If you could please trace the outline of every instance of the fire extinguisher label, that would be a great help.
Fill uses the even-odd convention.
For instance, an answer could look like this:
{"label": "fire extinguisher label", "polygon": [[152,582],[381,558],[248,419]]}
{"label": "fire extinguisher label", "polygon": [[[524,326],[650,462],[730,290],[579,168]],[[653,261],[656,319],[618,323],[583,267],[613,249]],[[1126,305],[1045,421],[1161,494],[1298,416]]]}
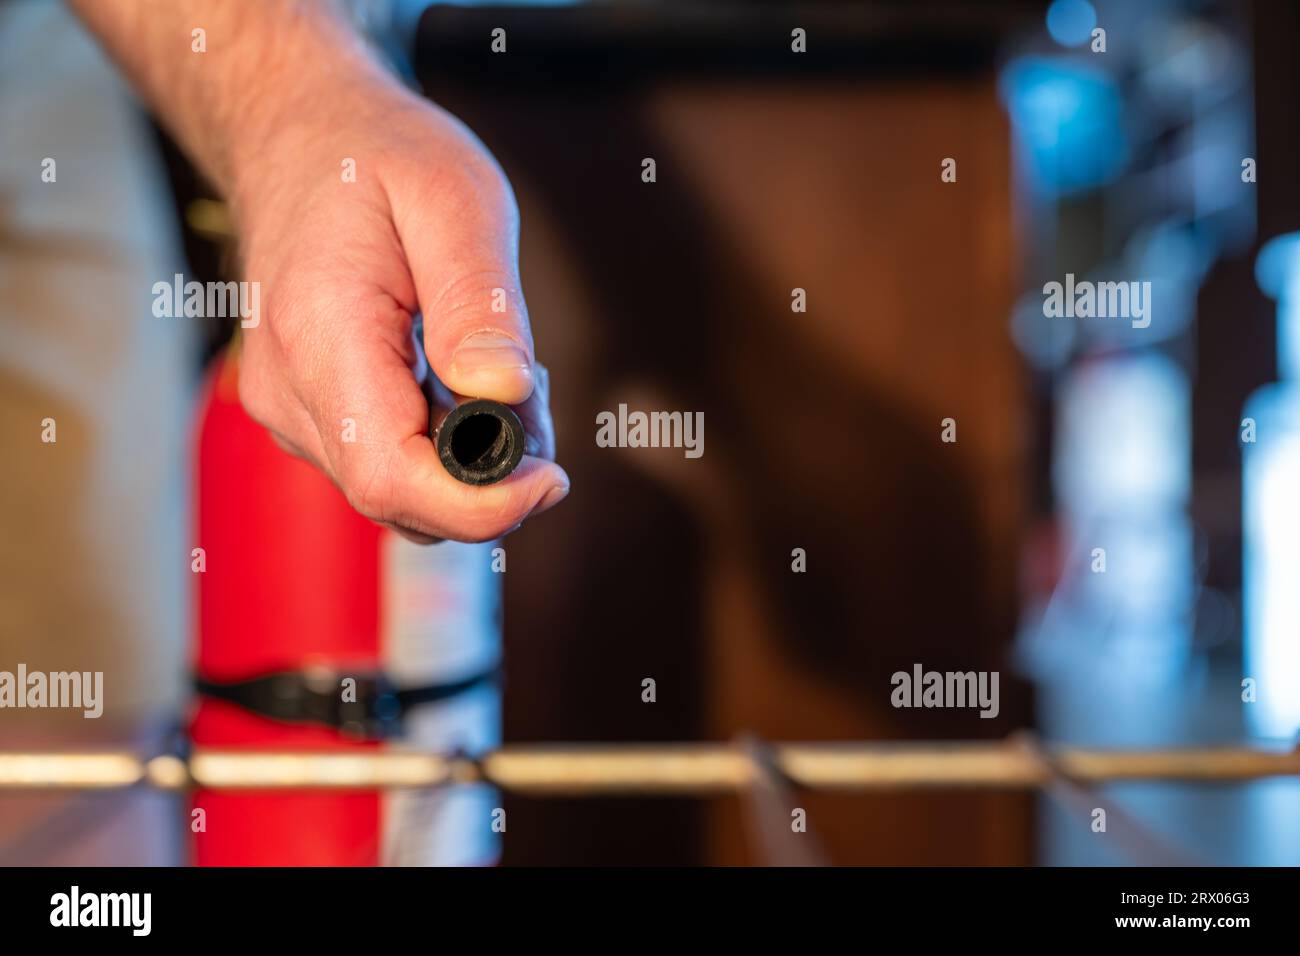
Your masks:
{"label": "fire extinguisher label", "polygon": [[[486,784],[424,790],[389,791],[384,797],[381,864],[389,866],[473,866],[494,864],[500,853],[496,808],[501,806],[500,792]],[[494,685],[481,686],[452,700],[416,709],[408,720],[407,746],[440,751],[461,749],[476,753],[495,745],[499,739],[500,696]]]}
{"label": "fire extinguisher label", "polygon": [[[383,670],[401,687],[453,682],[493,669],[500,659],[500,576],[491,572],[491,543],[473,545],[447,542],[432,546],[419,546],[389,532],[381,544],[381,641]],[[484,786],[458,786],[429,791],[395,791],[385,794],[381,862],[387,865],[482,865],[494,862],[500,852],[493,811],[501,803],[496,789]],[[500,742],[500,695],[496,686],[488,682],[446,701],[416,707],[406,718],[402,746],[446,752],[460,750],[479,754]]]}
{"label": "fire extinguisher label", "polygon": [[449,682],[491,669],[497,663],[500,652],[500,576],[491,572],[491,543],[473,544],[446,542],[430,546],[417,545],[393,533],[385,533],[382,545],[380,572],[382,581],[381,640],[383,668],[398,684],[413,685]]}

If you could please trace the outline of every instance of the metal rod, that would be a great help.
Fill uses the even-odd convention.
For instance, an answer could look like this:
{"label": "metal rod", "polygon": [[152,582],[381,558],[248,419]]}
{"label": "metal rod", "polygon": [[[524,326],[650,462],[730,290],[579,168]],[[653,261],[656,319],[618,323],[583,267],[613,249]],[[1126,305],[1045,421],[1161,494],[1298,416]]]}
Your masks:
{"label": "metal rod", "polygon": [[[650,794],[699,795],[737,792],[751,787],[761,772],[743,746],[724,744],[672,744],[655,746],[587,745],[508,746],[474,759],[461,756],[391,750],[280,752],[198,748],[186,760],[169,755],[145,759],[130,753],[0,753],[0,789],[114,789],[142,785],[166,789],[363,789],[418,788],[483,781],[516,793],[582,795]],[[1059,772],[1080,783],[1150,780],[1227,783],[1300,774],[1300,751],[1271,751],[1242,748],[1202,748],[1166,750],[1043,749],[1051,761],[1015,740],[1000,742],[924,743],[807,743],[770,745],[771,759],[793,785],[807,789],[859,791],[931,788],[1029,789],[1044,786]]]}

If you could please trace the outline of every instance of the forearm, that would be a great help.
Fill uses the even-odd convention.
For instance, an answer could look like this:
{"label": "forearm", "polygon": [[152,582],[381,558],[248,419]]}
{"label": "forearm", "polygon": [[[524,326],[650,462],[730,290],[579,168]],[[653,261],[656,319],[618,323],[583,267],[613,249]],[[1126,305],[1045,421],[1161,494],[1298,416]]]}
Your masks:
{"label": "forearm", "polygon": [[[293,139],[297,131],[320,127],[323,112],[364,111],[375,89],[393,84],[333,0],[70,0],[69,5],[95,34],[178,141],[224,195],[237,200],[243,183],[279,143]],[[204,52],[195,51],[194,30],[203,29]]]}

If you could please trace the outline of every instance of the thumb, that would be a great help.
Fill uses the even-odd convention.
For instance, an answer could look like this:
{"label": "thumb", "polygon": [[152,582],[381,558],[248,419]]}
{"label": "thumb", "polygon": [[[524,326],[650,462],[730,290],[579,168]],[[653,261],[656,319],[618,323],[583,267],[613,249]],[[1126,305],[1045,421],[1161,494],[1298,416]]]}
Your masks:
{"label": "thumb", "polygon": [[517,406],[527,400],[535,386],[533,342],[517,269],[518,215],[511,190],[499,172],[478,178],[466,176],[455,186],[459,193],[452,202],[416,204],[397,225],[423,316],[425,354],[435,375],[453,394],[492,399]]}

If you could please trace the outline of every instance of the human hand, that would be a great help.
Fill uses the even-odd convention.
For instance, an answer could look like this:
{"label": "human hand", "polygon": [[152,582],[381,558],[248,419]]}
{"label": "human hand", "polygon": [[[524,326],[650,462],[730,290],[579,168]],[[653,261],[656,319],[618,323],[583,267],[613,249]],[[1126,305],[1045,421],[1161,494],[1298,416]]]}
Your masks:
{"label": "human hand", "polygon": [[[559,502],[568,492],[569,478],[556,463],[546,370],[537,362],[517,269],[518,215],[512,191],[498,166],[474,136],[450,114],[380,79],[319,92],[271,134],[232,152],[233,204],[242,242],[246,278],[261,284],[261,321],[243,332],[239,392],[246,409],[284,448],[310,461],[334,481],[357,511],[417,541],[494,539]],[[428,405],[412,371],[418,361],[410,331],[416,311],[424,313],[424,354],[441,383],[458,396],[491,398],[515,406],[530,437],[526,456],[510,477],[492,486],[466,486],[447,474],[428,435]],[[347,159],[355,162],[355,182],[343,175]]]}

